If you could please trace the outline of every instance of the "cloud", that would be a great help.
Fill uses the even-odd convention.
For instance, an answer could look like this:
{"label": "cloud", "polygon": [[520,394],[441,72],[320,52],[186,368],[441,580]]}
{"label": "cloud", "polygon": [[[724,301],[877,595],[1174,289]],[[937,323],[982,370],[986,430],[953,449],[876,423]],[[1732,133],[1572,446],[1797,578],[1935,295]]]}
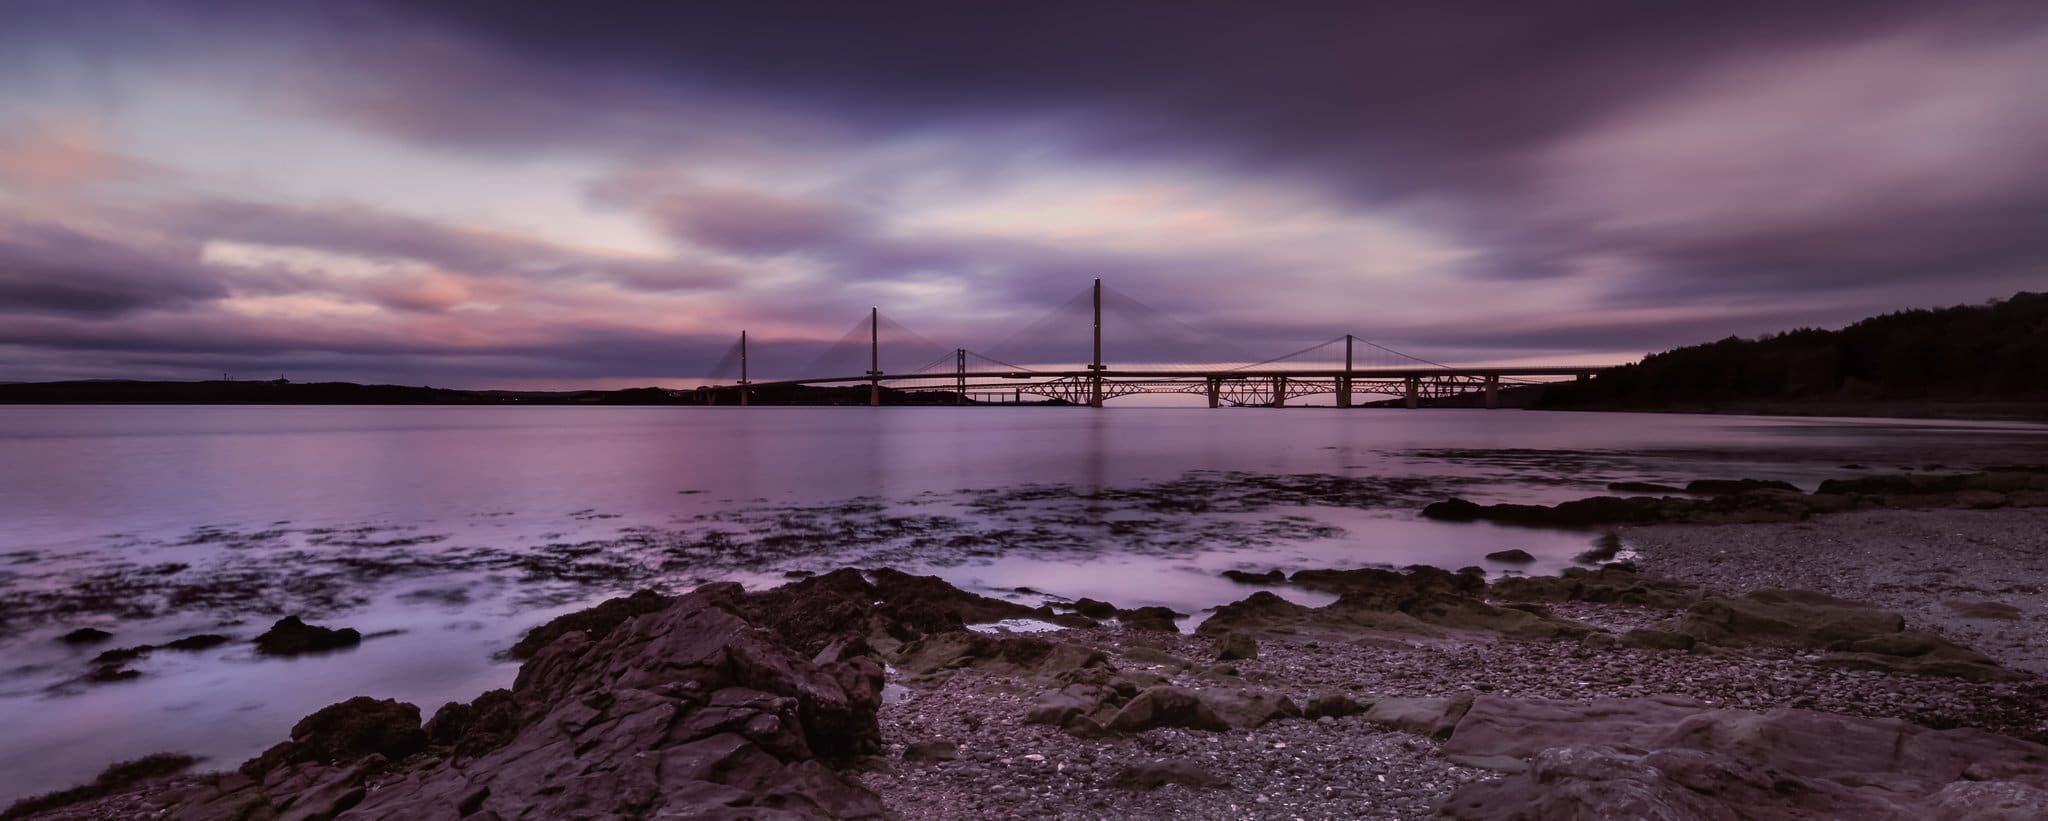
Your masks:
{"label": "cloud", "polygon": [[38,223],[0,224],[0,313],[47,313],[71,316],[115,317],[142,311],[174,309],[225,296],[227,291],[196,263],[191,248],[144,249],[89,235],[58,225]]}
{"label": "cloud", "polygon": [[672,291],[711,288],[732,284],[740,273],[710,261],[632,256],[573,248],[516,234],[463,227],[357,205],[293,206],[243,201],[203,201],[170,209],[161,217],[177,231],[196,240],[223,240],[276,247],[311,249],[384,262],[413,262],[471,276],[549,280],[591,278],[615,282],[635,289]]}
{"label": "cloud", "polygon": [[[1170,3],[896,4],[686,4],[362,3],[333,6],[201,0],[80,10],[73,4],[21,3],[0,40],[0,68],[34,88],[68,65],[98,115],[7,130],[0,140],[0,198],[77,237],[5,234],[7,308],[114,344],[93,319],[153,314],[135,333],[249,332],[240,356],[286,355],[362,368],[379,354],[425,372],[434,357],[544,373],[614,373],[571,346],[652,365],[665,339],[719,340],[741,326],[793,350],[818,351],[872,303],[942,344],[983,345],[1066,305],[1091,277],[1254,351],[1282,350],[1349,330],[1487,358],[1526,349],[1603,356],[1786,324],[1823,324],[1868,311],[1981,299],[2025,285],[2048,257],[2048,181],[2033,169],[2048,152],[2048,109],[2034,104],[2048,49],[2048,18],[2035,3],[1728,3],[1679,6],[1585,0],[1500,12],[1439,5]],[[518,183],[474,208],[431,183],[393,179],[383,196],[304,194],[291,167],[247,165],[202,181],[137,182],[176,170],[150,149],[200,134],[225,154],[274,119],[318,137],[323,172],[390,173],[370,160],[402,154],[411,168],[474,169],[565,188],[544,208],[523,201]],[[252,112],[247,131],[181,121],[181,93],[232,97]],[[1065,337],[1013,344],[1020,355],[1071,358]],[[1174,344],[1125,339],[1119,351],[1169,355]],[[0,90],[0,115],[35,108]],[[377,335],[404,343],[376,354]]]}
{"label": "cloud", "polygon": [[104,128],[85,117],[44,115],[13,129],[0,131],[0,189],[45,194],[103,182],[138,179],[162,172],[152,164],[126,155],[113,147]]}

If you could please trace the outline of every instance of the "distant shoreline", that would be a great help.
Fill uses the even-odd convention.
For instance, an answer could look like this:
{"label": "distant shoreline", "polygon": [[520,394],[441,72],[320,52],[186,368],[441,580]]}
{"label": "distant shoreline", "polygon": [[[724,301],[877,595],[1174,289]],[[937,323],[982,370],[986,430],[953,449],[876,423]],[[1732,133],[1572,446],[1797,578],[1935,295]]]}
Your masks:
{"label": "distant shoreline", "polygon": [[1885,400],[1860,402],[1824,401],[1801,402],[1781,401],[1734,401],[1722,403],[1674,405],[1655,407],[1607,406],[1566,407],[1539,407],[1532,410],[1554,411],[1609,412],[1802,417],[1825,417],[1999,421],[2014,421],[2048,423],[2048,401],[2000,400]]}
{"label": "distant shoreline", "polygon": [[[556,391],[479,390],[347,383],[116,381],[0,383],[0,405],[430,406],[729,406],[738,406],[734,389],[670,389],[651,387],[610,390]],[[1672,414],[1972,420],[2048,423],[2048,400],[1816,400],[1812,401],[1740,400],[1635,406],[1619,403],[1545,404],[1539,391],[1502,392],[1503,409],[1585,412],[1668,413]],[[753,405],[794,407],[867,405],[867,385],[848,388],[781,387],[758,389],[749,396]],[[883,406],[1015,405],[1019,403],[960,402],[948,391],[903,391],[884,387]],[[1469,408],[1481,406],[1476,395],[1421,400],[1421,408]],[[1357,407],[1376,410],[1402,410],[1399,399],[1362,403]],[[1026,401],[1028,406],[1066,406],[1062,401]]]}

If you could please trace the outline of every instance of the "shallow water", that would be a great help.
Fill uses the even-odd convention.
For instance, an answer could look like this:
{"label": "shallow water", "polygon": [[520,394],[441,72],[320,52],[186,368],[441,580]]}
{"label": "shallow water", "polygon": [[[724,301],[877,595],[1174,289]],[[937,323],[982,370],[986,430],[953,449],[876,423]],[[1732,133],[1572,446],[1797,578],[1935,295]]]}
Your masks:
{"label": "shallow water", "polygon": [[[2042,461],[2048,428],[2022,424],[1465,411],[1210,410],[1205,408],[751,408],[0,406],[0,728],[0,801],[86,779],[107,762],[163,750],[190,751],[226,768],[283,737],[300,715],[360,693],[434,706],[510,683],[515,666],[493,658],[525,630],[561,612],[644,586],[676,591],[717,578],[771,586],[787,572],[882,564],[941,575],[961,585],[1035,604],[1047,594],[1172,607],[1192,616],[1251,591],[1218,575],[1222,570],[1424,564],[1515,572],[1482,556],[1516,546],[1539,557],[1525,572],[1555,572],[1596,534],[1433,523],[1414,517],[1421,504],[1453,494],[1480,501],[1554,501],[1602,492],[1609,481],[1683,482],[1696,478],[1779,478],[1809,488],[1822,478],[1875,471]],[[209,631],[248,638],[290,613],[372,634],[357,650],[290,660],[257,658],[245,642],[196,653],[157,652],[134,664],[138,680],[90,686],[75,682],[99,651]],[[53,637],[88,624],[117,634],[103,646],[71,649]]]}

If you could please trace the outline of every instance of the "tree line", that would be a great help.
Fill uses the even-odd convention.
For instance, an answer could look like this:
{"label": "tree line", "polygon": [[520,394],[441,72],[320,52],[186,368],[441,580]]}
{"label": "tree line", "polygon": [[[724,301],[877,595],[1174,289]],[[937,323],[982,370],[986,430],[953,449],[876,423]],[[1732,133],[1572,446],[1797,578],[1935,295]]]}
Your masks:
{"label": "tree line", "polygon": [[2048,294],[2021,292],[2009,298],[1975,305],[1901,311],[1865,319],[1839,330],[1804,328],[1752,339],[1734,337],[1649,355],[1640,362],[1609,369],[1586,381],[1548,387],[1541,403],[1548,407],[1661,407],[1734,401],[2014,400],[2048,398]]}

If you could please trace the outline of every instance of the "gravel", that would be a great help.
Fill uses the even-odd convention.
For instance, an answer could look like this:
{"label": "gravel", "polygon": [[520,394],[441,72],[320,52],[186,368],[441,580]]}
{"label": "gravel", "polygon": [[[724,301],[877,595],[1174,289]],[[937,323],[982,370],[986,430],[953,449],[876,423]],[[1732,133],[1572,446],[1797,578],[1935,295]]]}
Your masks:
{"label": "gravel", "polygon": [[[891,756],[859,779],[904,818],[1426,818],[1437,800],[1464,784],[1497,776],[1446,762],[1435,739],[1378,728],[1359,717],[1280,720],[1247,732],[1154,729],[1128,738],[1084,739],[1022,720],[1027,704],[1049,683],[969,669],[885,708],[880,718]],[[1691,653],[1621,648],[1592,649],[1575,642],[1521,642],[1481,634],[1391,641],[1382,636],[1338,641],[1262,635],[1257,658],[1217,664],[1211,639],[1103,628],[1040,634],[1104,648],[1120,669],[1152,672],[1185,687],[1266,688],[1305,704],[1317,693],[1340,689],[1358,699],[1476,693],[1539,699],[1680,695],[1713,705],[1754,709],[1793,707],[1860,716],[1898,718],[1936,728],[1977,727],[2048,744],[2048,686],[2038,682],[1980,683],[1820,667],[1811,653],[1773,647]],[[1932,630],[2017,668],[2048,674],[2048,649],[2031,640],[2048,620],[2048,510],[1960,511],[1855,512],[1797,524],[1645,527],[1621,532],[1647,572],[1702,584],[1710,591],[1733,594],[1772,588],[1810,589],[1901,611],[1915,628]],[[1136,762],[1188,761],[1229,783],[1222,788],[1167,785],[1149,791],[1112,786],[1115,775]],[[1672,611],[1570,602],[1553,611],[1619,633],[1670,617]],[[930,740],[958,741],[961,755],[955,762],[905,762],[899,755],[909,743]]]}

